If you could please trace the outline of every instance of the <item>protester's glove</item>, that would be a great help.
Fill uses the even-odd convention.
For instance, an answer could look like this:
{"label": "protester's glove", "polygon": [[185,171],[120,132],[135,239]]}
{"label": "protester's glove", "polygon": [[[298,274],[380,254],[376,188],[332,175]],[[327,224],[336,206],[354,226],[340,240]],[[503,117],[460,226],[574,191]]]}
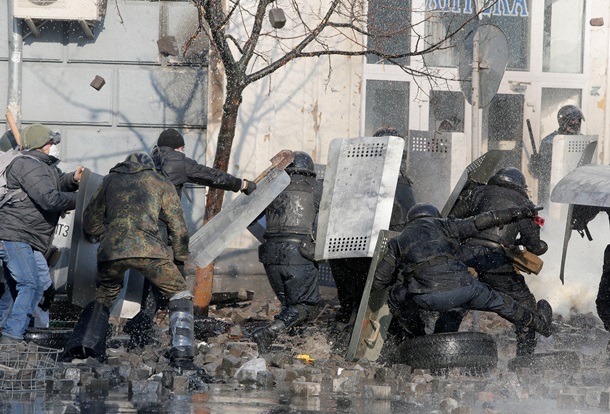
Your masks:
{"label": "protester's glove", "polygon": [[245,194],[248,195],[252,194],[255,190],[257,186],[255,182],[246,180],[247,179],[242,179],[242,184],[241,189],[240,191]]}
{"label": "protester's glove", "polygon": [[43,297],[41,302],[37,305],[45,312],[49,310],[54,300],[56,293],[56,292],[54,287],[52,283],[43,293]]}

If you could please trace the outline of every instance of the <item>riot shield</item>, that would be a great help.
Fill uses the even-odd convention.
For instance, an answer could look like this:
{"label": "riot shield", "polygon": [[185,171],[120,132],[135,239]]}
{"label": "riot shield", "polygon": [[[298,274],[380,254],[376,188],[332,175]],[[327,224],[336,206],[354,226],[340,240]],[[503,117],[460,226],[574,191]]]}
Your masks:
{"label": "riot shield", "polygon": [[328,161],[326,168],[317,227],[315,256],[316,260],[365,257],[372,257],[375,247],[376,238],[379,231],[389,227],[394,197],[405,141],[399,137],[385,136],[387,137],[364,137],[348,139],[335,139],[330,142]]}
{"label": "riot shield", "polygon": [[62,294],[67,293],[67,284],[70,259],[70,252],[74,223],[75,211],[68,211],[61,217],[56,226],[52,241],[53,248],[58,250],[53,254],[58,258],[48,265],[52,281],[57,293]]}
{"label": "riot shield", "polygon": [[67,292],[69,301],[74,304],[83,307],[93,300],[96,286],[97,260],[97,250],[98,244],[91,244],[85,240],[82,228],[82,224],[84,210],[89,201],[103,180],[103,176],[94,173],[85,168],[82,175],[77,196],[76,208],[74,214],[72,233],[70,244],[70,257],[68,269],[67,286]]}
{"label": "riot shield", "polygon": [[607,184],[610,177],[610,167],[598,165],[590,165],[597,146],[597,141],[592,141],[587,144],[582,154],[575,170],[569,173],[559,181],[552,191],[551,196],[551,201],[562,203],[569,203],[566,220],[562,250],[562,255],[560,269],[560,279],[563,285],[565,281],[565,266],[567,255],[567,251],[572,231],[572,222],[573,208],[574,204],[596,206],[610,206],[610,193],[607,189]]}
{"label": "riot shield", "polygon": [[375,361],[379,356],[384,343],[387,337],[387,331],[392,319],[387,303],[389,287],[380,291],[371,290],[377,266],[387,252],[388,241],[400,233],[387,230],[380,230],[361,301],[346,357],[351,362],[365,357],[370,361]]}
{"label": "riot shield", "polygon": [[193,261],[200,267],[204,268],[208,265],[245,229],[257,218],[260,214],[290,183],[290,176],[281,168],[274,167],[258,182],[256,190],[251,195],[240,194],[199,230],[191,236],[189,246]]}
{"label": "riot shield", "polygon": [[505,158],[509,157],[512,151],[504,150],[490,150],[469,164],[457,182],[445,205],[441,211],[443,218],[448,216],[459,199],[462,192],[471,182],[482,184],[486,184],[487,182],[499,168]]}

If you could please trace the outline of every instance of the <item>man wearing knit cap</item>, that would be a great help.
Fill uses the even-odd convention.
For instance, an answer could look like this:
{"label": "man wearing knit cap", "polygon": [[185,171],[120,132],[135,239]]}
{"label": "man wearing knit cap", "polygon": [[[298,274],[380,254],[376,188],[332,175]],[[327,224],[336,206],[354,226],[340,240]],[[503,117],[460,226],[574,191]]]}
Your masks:
{"label": "man wearing knit cap", "polygon": [[152,157],[158,170],[168,177],[176,187],[179,196],[181,196],[182,188],[185,183],[193,183],[235,192],[241,191],[247,195],[251,194],[256,189],[256,184],[252,181],[241,179],[222,171],[199,164],[194,160],[187,157],[183,152],[185,144],[184,137],[175,129],[171,128],[163,131],[158,138],[157,145],[152,152]]}
{"label": "man wearing knit cap", "polygon": [[[187,183],[193,183],[235,192],[240,191],[249,196],[256,188],[256,183],[245,179],[241,179],[223,171],[202,165],[185,155],[183,151],[185,144],[184,138],[177,129],[169,128],[160,133],[156,146],[152,150],[151,156],[158,171],[168,178],[174,185],[179,196],[181,197],[183,185]],[[160,305],[157,294],[149,294],[150,289],[145,285],[142,301],[142,310],[125,325],[124,331],[131,335],[130,348],[142,347],[150,342],[153,325],[153,318]],[[184,263],[177,263],[182,272]]]}

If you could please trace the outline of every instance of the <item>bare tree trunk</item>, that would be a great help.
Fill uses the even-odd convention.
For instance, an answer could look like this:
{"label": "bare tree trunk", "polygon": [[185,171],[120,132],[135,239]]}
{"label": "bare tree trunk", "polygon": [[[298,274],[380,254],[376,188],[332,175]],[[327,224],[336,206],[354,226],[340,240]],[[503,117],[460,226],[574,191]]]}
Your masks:
{"label": "bare tree trunk", "polygon": [[[228,163],[230,158],[236,127],[239,110],[242,100],[243,88],[233,88],[227,87],[227,96],[224,103],[220,129],[217,141],[217,148],[213,165],[213,168],[223,171],[228,171]],[[206,203],[204,223],[208,221],[220,212],[224,197],[224,190],[213,188],[209,188]]]}
{"label": "bare tree trunk", "polygon": [[[223,107],[220,130],[218,135],[217,146],[213,168],[227,172],[229,163],[239,110],[242,100],[243,87],[233,87],[227,86],[227,95]],[[197,267],[196,278],[194,288],[194,297],[195,315],[199,317],[203,317],[207,316],[209,303],[210,303],[212,294],[214,273],[214,261],[204,268]],[[224,197],[224,190],[209,187],[206,202],[204,221],[204,225],[216,215],[220,212]]]}

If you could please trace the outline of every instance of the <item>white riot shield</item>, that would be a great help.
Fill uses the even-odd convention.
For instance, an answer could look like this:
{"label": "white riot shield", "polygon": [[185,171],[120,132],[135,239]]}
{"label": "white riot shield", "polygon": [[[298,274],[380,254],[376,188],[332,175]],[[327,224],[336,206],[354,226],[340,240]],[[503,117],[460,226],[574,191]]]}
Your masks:
{"label": "white riot shield", "polygon": [[333,139],[330,144],[318,219],[315,256],[316,260],[323,260],[340,258],[373,257],[378,231],[388,229],[392,212],[394,196],[404,147],[404,140],[399,137],[386,137],[364,137],[349,139]]}
{"label": "white riot shield", "polygon": [[190,238],[189,248],[193,261],[200,267],[206,267],[244,230],[261,214],[265,209],[290,183],[290,176],[282,169],[273,167],[262,180],[258,182],[256,190],[250,195],[240,194],[234,200],[194,234]]}
{"label": "white riot shield", "polygon": [[[585,149],[590,142],[597,141],[598,137],[591,135],[558,135],[553,138],[552,162],[551,168],[549,189],[553,189],[562,178],[579,166],[582,155]],[[567,214],[568,207],[557,203],[551,202],[545,211],[545,215],[551,220],[563,222]]]}
{"label": "white riot shield", "polygon": [[590,164],[581,166],[566,175],[554,188],[551,194],[551,201],[558,203],[583,205],[587,206],[610,207],[610,188],[608,184],[610,183],[610,166],[606,165],[600,165]]}
{"label": "white riot shield", "polygon": [[58,249],[59,257],[57,261],[49,265],[49,270],[53,284],[58,294],[62,294],[66,293],[66,287],[68,276],[68,272],[70,260],[70,252],[74,220],[75,215],[74,211],[69,211],[61,218],[56,226],[51,245]]}

